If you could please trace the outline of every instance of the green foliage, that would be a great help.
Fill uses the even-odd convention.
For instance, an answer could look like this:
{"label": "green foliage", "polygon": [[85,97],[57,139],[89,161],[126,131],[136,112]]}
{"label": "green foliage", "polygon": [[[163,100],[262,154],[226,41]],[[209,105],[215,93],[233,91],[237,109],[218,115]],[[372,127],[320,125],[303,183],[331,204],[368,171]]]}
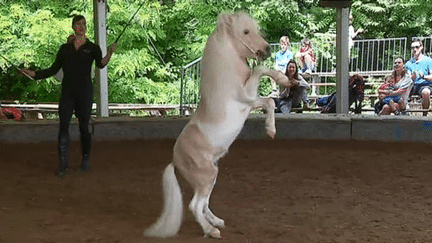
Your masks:
{"label": "green foliage", "polygon": [[355,0],[352,5],[353,13],[355,20],[354,26],[364,28],[365,30],[364,38],[400,37],[407,37],[410,39],[414,36],[432,35],[432,20],[429,15],[432,11],[432,0],[426,0]]}
{"label": "green foliage", "polygon": [[[131,22],[117,44],[119,49],[113,56],[108,66],[109,78],[109,102],[144,103],[179,103],[181,67],[201,56],[208,37],[216,27],[217,16],[222,12],[246,11],[256,19],[270,43],[277,43],[282,35],[290,36],[291,43],[297,42],[306,37],[312,40],[315,51],[330,61],[335,55],[329,43],[334,42],[336,26],[336,9],[320,7],[319,0],[214,0],[148,0]],[[37,81],[32,81],[18,74],[15,66],[23,65],[37,69],[48,68],[53,62],[60,45],[65,43],[67,36],[73,32],[71,28],[71,14],[82,14],[87,18],[87,37],[93,42],[93,0],[0,0],[0,52],[12,62],[14,66],[0,57],[0,99],[10,99],[24,101],[58,101],[60,83],[53,78]],[[366,32],[359,38],[407,37],[432,35],[432,29],[432,0],[353,0],[352,11],[355,20],[353,24],[356,29],[363,28]],[[107,41],[109,45],[115,40],[143,1],[139,0],[109,0],[107,16]],[[260,84],[259,91],[264,96],[270,92],[270,82],[267,78]],[[272,67],[274,56],[266,61],[265,65]],[[290,50],[296,53],[297,48],[293,45]]]}
{"label": "green foliage", "polygon": [[[2,58],[0,61],[0,68],[3,70],[1,78],[2,81],[0,89],[5,91],[0,93],[2,99],[11,99],[25,101],[57,101],[60,88],[60,84],[55,79],[51,78],[34,82],[27,78],[20,75],[16,72],[16,67],[25,65],[32,68],[45,67],[49,67],[52,63],[59,47],[66,39],[70,32],[70,23],[64,19],[56,18],[49,8],[42,6],[43,2],[33,1],[15,1],[9,5],[11,11],[6,11],[5,8],[0,8],[1,15],[0,22],[1,30],[0,44],[1,42],[0,51],[10,62],[8,62]],[[7,83],[3,80],[9,80]]]}
{"label": "green foliage", "polygon": [[144,77],[140,77],[132,81],[129,79],[121,78],[115,82],[110,83],[109,102],[128,103],[136,103],[159,104],[179,104],[179,96],[178,89],[175,85],[171,83],[155,82],[148,78]]}
{"label": "green foliage", "polygon": [[[160,66],[145,49],[138,50],[134,49],[126,53],[119,54],[116,58],[112,60],[109,71],[110,82],[109,83],[110,93],[109,98],[110,102],[137,103],[162,104],[179,103],[178,82],[164,82],[162,81],[176,80],[175,69],[171,68],[169,64],[165,66]],[[153,80],[161,80],[158,82]],[[178,85],[174,87],[174,83]]]}

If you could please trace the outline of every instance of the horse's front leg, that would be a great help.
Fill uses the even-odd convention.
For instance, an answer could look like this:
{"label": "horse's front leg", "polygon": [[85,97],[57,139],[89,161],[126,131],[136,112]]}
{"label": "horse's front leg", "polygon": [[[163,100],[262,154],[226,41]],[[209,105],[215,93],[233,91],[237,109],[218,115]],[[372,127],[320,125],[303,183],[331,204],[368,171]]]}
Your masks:
{"label": "horse's front leg", "polygon": [[281,72],[277,70],[269,69],[260,65],[253,70],[252,74],[248,80],[252,86],[258,85],[259,81],[262,76],[268,76],[275,80],[277,83],[286,87],[290,87],[291,83],[289,82],[288,77]]}
{"label": "horse's front leg", "polygon": [[275,111],[275,104],[273,99],[271,98],[265,98],[257,97],[254,102],[253,106],[254,110],[256,108],[261,108],[265,111],[266,115],[265,123],[265,127],[267,135],[271,138],[274,139],[276,133],[275,120],[274,109]]}
{"label": "horse's front leg", "polygon": [[257,91],[261,76],[269,76],[275,80],[278,83],[284,86],[290,87],[290,83],[286,75],[281,72],[274,70],[269,69],[262,66],[257,66],[253,71],[251,75],[247,81],[244,87],[245,94],[249,97],[248,100],[253,100],[252,107],[253,109],[258,108],[262,108],[266,113],[265,127],[266,129],[267,135],[274,139],[276,132],[274,112],[275,106],[273,99],[269,98],[265,98],[257,97]]}
{"label": "horse's front leg", "polygon": [[254,100],[257,95],[258,86],[261,78],[263,76],[268,76],[274,79],[277,83],[287,87],[290,87],[290,83],[286,75],[285,75],[279,71],[266,68],[262,66],[257,66],[252,72],[250,76],[246,82],[243,88],[243,91],[250,100]]}

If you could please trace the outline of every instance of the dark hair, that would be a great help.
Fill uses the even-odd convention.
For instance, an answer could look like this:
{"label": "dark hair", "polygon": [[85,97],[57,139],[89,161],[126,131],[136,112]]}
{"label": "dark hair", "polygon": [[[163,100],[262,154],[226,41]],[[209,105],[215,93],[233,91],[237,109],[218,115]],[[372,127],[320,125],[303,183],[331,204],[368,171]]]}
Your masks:
{"label": "dark hair", "polygon": [[414,38],[412,42],[413,43],[414,42],[418,42],[423,46],[422,40],[419,38]]}
{"label": "dark hair", "polygon": [[401,59],[403,63],[405,63],[405,59],[401,56],[398,56],[394,58],[394,60],[399,59]]}
{"label": "dark hair", "polygon": [[310,46],[311,44],[309,39],[306,38],[301,40],[301,45],[306,45]]}
{"label": "dark hair", "polygon": [[82,15],[74,15],[72,22],[72,26],[77,22],[83,19],[84,19],[86,18]]}
{"label": "dark hair", "polygon": [[296,62],[292,59],[287,63],[286,72],[285,70],[285,74],[288,78],[288,67],[292,62],[295,65],[296,69],[295,74],[294,72],[293,78],[298,79],[299,79],[298,74],[299,76],[298,71],[298,67]]}
{"label": "dark hair", "polygon": [[[395,60],[400,59],[403,61],[401,62],[405,64],[405,59],[401,56],[398,56],[393,59]],[[406,73],[406,67],[402,72],[402,77],[404,77]],[[396,71],[394,70],[391,75],[392,76],[395,78],[396,76]]]}

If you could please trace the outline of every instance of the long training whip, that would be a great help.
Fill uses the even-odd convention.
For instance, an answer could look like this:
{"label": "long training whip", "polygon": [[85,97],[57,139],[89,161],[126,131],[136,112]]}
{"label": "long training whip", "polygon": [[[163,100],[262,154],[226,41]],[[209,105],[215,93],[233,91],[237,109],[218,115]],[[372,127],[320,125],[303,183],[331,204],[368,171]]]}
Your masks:
{"label": "long training whip", "polygon": [[123,30],[119,35],[114,42],[115,43],[119,42],[118,41],[125,31],[130,24],[133,19],[136,15],[142,6],[144,5],[145,1],[143,1],[134,14],[130,19],[126,25]]}
{"label": "long training whip", "polygon": [[[0,54],[1,57],[7,61],[10,65],[14,67],[19,71],[20,71],[20,69],[5,57],[4,56]],[[19,72],[21,73],[27,77],[32,80],[34,80],[34,78],[33,78],[26,73],[24,72]]]}
{"label": "long training whip", "polygon": [[156,47],[151,40],[151,39],[149,36],[148,39],[153,48],[157,53],[160,59],[163,63],[165,66],[166,64],[162,57],[158,51]]}
{"label": "long training whip", "polygon": [[[144,4],[145,2],[143,1],[138,8],[134,14],[130,19],[122,31],[119,35],[114,42],[115,43],[117,43],[120,38],[124,33],[127,28],[140,9]],[[163,59],[155,46],[152,42],[150,38],[148,38],[149,41],[152,46],[157,53],[162,62],[166,65],[165,61]]]}

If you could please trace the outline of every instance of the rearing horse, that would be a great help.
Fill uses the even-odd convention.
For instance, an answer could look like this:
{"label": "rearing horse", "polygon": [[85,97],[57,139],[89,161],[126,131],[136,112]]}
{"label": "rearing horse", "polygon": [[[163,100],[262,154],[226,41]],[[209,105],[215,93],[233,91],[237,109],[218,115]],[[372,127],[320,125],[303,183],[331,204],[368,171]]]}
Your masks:
{"label": "rearing horse", "polygon": [[259,66],[251,70],[245,60],[250,57],[261,61],[270,56],[270,46],[261,36],[257,25],[253,19],[245,13],[241,12],[236,14],[223,14],[218,17],[217,28],[208,39],[202,61],[201,84],[201,101],[197,110],[183,130],[175,143],[172,162],[166,168],[163,175],[163,185],[164,205],[162,213],[157,222],[143,233],[147,236],[166,237],[175,235],[178,231],[182,222],[183,207],[181,191],[174,172],[176,168],[194,189],[194,195],[189,205],[190,209],[201,226],[206,237],[221,238],[219,228],[224,227],[224,221],[213,214],[209,208],[209,200],[218,172],[217,162],[226,152],[240,132],[251,110],[255,108],[263,108],[266,112],[265,126],[268,135],[273,139],[276,132],[274,116],[275,102],[271,99],[258,97],[257,90],[261,76],[266,75],[271,77],[279,83],[285,86],[290,86],[288,78],[280,72]]}

